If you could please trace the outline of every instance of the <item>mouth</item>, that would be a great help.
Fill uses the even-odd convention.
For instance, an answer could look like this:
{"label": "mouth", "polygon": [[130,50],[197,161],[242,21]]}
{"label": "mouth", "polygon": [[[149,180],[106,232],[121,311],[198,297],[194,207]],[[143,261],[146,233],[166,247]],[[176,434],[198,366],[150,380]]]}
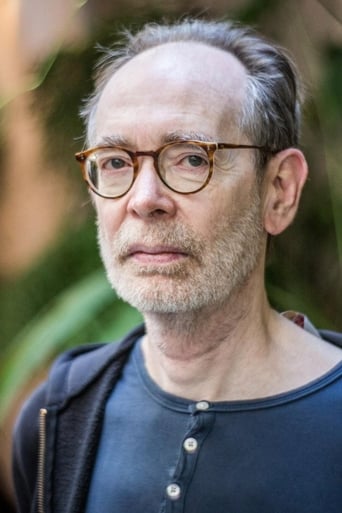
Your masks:
{"label": "mouth", "polygon": [[123,259],[128,259],[141,264],[167,264],[177,262],[189,256],[184,250],[176,247],[170,246],[159,245],[153,246],[148,246],[141,244],[136,244],[129,247]]}

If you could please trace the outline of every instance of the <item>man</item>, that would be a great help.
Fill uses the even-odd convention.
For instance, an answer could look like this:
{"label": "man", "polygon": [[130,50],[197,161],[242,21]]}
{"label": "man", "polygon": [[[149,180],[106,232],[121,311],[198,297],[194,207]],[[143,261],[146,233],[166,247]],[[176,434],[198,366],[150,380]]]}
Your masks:
{"label": "man", "polygon": [[125,46],[109,51],[99,70],[95,90],[83,113],[87,123],[89,150],[77,154],[97,213],[100,249],[110,283],[121,297],[143,312],[145,326],[128,335],[121,345],[89,345],[62,355],[54,365],[49,379],[26,405],[17,426],[14,455],[14,475],[20,512],[107,513],[175,512],[194,513],[341,513],[342,503],[342,387],[341,336],[331,333],[320,334],[301,315],[296,316],[306,330],[270,308],[263,283],[267,238],[283,232],[293,220],[307,175],[306,161],[298,146],[301,90],[295,66],[283,51],[248,29],[226,23],[187,20],[170,26],[148,25],[135,35],[128,35]]}

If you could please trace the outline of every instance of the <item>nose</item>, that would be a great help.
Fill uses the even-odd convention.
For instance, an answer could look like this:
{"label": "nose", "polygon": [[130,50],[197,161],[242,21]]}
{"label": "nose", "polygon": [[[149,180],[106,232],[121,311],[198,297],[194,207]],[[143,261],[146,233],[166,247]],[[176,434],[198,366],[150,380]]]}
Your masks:
{"label": "nose", "polygon": [[176,203],[174,199],[174,193],[167,188],[160,179],[154,167],[154,159],[150,156],[139,157],[140,163],[139,170],[135,181],[130,191],[127,208],[129,212],[141,218],[162,217],[171,217],[175,214],[176,208]]}

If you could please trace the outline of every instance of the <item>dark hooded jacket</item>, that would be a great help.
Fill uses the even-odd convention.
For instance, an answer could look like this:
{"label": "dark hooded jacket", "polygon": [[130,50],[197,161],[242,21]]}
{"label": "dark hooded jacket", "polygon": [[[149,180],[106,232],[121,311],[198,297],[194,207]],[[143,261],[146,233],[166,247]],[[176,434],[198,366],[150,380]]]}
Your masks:
{"label": "dark hooded jacket", "polygon": [[[24,406],[15,428],[13,469],[18,513],[80,513],[84,511],[87,494],[101,430],[106,401],[118,379],[136,340],[145,333],[142,326],[135,329],[120,344],[90,344],[65,352],[57,359],[52,367],[49,378],[33,395]],[[322,338],[342,347],[342,334],[329,331],[319,331]]]}

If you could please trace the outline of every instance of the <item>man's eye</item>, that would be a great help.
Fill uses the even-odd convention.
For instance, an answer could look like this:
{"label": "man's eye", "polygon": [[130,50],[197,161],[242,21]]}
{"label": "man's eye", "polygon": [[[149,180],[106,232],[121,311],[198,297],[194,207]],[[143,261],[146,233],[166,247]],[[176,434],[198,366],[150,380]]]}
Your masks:
{"label": "man's eye", "polygon": [[126,166],[127,165],[123,159],[119,158],[113,158],[109,160],[108,160],[106,165],[105,167],[116,169],[121,169],[121,168]]}
{"label": "man's eye", "polygon": [[207,164],[206,160],[202,157],[198,155],[189,155],[186,159],[187,162],[190,166],[195,167],[199,167]]}
{"label": "man's eye", "polygon": [[121,170],[126,168],[131,167],[131,162],[128,161],[128,160],[121,157],[116,156],[116,157],[107,158],[104,160],[100,161],[99,166],[101,168],[107,171],[116,170]]}

